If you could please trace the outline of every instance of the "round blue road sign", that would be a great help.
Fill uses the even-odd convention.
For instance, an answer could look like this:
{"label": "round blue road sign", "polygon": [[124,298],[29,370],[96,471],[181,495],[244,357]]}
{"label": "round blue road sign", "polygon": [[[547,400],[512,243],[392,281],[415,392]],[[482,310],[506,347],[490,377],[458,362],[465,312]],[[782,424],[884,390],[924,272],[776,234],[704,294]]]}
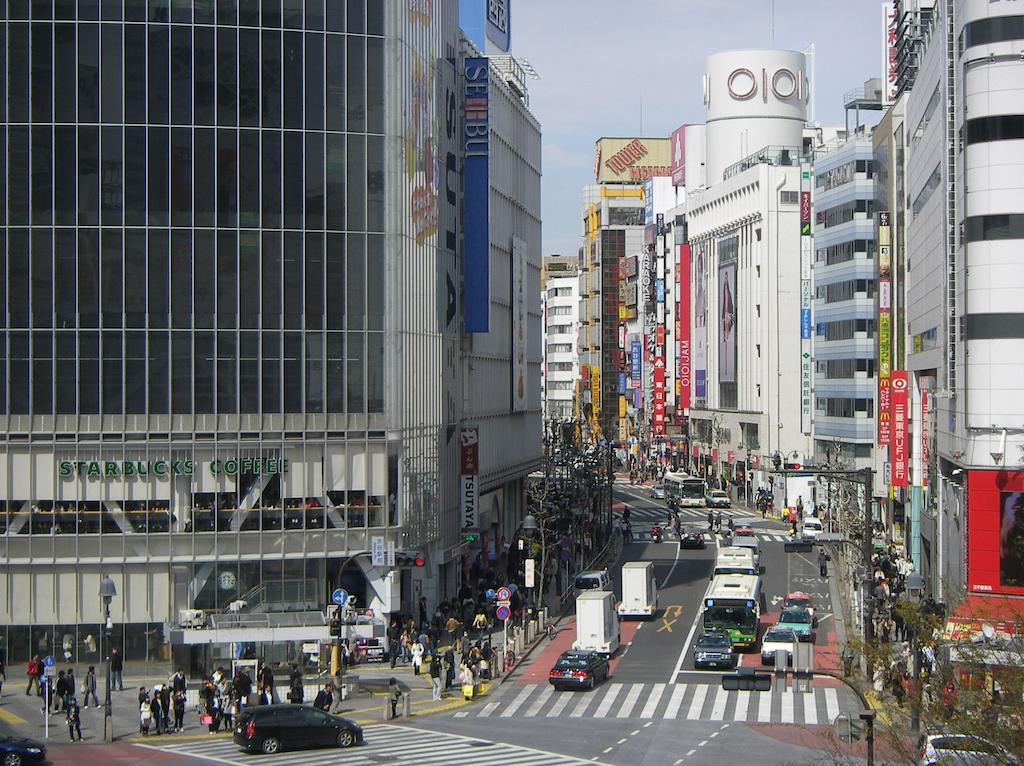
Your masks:
{"label": "round blue road sign", "polygon": [[495,614],[496,618],[503,621],[508,619],[511,615],[510,607],[502,605],[497,608]]}
{"label": "round blue road sign", "polygon": [[346,604],[348,600],[348,594],[343,588],[338,588],[333,591],[332,596],[332,602],[337,605],[341,606]]}

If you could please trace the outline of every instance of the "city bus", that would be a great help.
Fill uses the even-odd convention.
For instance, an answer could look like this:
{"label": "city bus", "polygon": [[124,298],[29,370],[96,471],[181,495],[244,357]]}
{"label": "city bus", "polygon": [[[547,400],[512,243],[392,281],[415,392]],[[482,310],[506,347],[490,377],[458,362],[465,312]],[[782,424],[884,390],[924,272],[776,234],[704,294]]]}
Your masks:
{"label": "city bus", "polygon": [[748,548],[740,547],[724,547],[719,549],[716,559],[713,576],[735,574],[754,576],[759,574],[753,551]]}
{"label": "city bus", "polygon": [[761,582],[758,576],[734,574],[723,574],[715,576],[704,598],[703,625],[705,630],[716,628],[727,632],[733,645],[738,647],[749,648],[756,644],[761,598]]}
{"label": "city bus", "polygon": [[665,473],[663,480],[665,492],[665,498],[670,507],[704,507],[706,486],[703,479],[682,473],[670,472]]}

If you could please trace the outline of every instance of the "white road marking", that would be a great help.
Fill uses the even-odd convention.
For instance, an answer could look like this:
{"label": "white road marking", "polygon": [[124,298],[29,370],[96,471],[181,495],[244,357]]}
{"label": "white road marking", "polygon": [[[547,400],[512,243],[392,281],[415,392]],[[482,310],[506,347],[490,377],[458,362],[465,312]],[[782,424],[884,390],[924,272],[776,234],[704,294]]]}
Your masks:
{"label": "white road marking", "polygon": [[546,717],[555,717],[561,714],[562,711],[573,697],[567,692],[562,692],[558,697]]}
{"label": "white road marking", "polygon": [[520,693],[500,714],[500,717],[512,717],[518,709],[526,700],[535,689],[535,685],[527,685]]}
{"label": "white road marking", "polygon": [[720,686],[717,689],[715,698],[709,720],[716,721],[723,720],[726,707],[729,697],[729,693]]}
{"label": "white road marking", "polygon": [[720,732],[717,731],[710,734],[710,738],[714,738],[718,736]]}
{"label": "white road marking", "polygon": [[608,747],[602,752],[606,754],[609,752],[614,748],[612,747]]}
{"label": "white road marking", "polygon": [[606,716],[616,698],[621,690],[623,685],[619,684],[613,684],[608,687],[606,695],[594,712],[593,717],[602,718]]}
{"label": "white road marking", "polygon": [[640,718],[648,719],[653,718],[654,714],[666,687],[665,683],[656,683],[654,686],[640,715]]}
{"label": "white road marking", "polygon": [[595,697],[591,694],[583,693],[582,698],[573,709],[569,716],[573,718],[578,718],[582,717],[586,709]]}
{"label": "white road marking", "polygon": [[462,718],[468,716],[468,711],[460,711],[455,713],[454,713],[453,717],[458,718]]}
{"label": "white road marking", "polygon": [[827,715],[830,722],[834,722],[840,711],[837,689],[830,687],[825,687],[824,693]]}
{"label": "white road marking", "polygon": [[803,697],[804,719],[804,724],[811,725],[816,725],[818,722],[817,710],[816,706],[817,694],[816,690],[809,693],[803,693],[801,696]]}
{"label": "white road marking", "polygon": [[626,697],[621,708],[618,712],[616,717],[621,718],[628,718],[631,714],[633,709],[643,690],[644,683],[634,683]]}
{"label": "white road marking", "polygon": [[791,689],[784,691],[781,695],[782,702],[781,723],[794,723],[795,704],[794,693]]}
{"label": "white road marking", "polygon": [[736,721],[746,721],[749,703],[752,692],[748,691],[737,691],[736,704],[733,718]]}
{"label": "white road marking", "polygon": [[525,717],[535,717],[539,712],[553,692],[553,688],[551,685],[547,685],[541,692],[537,699],[533,702],[525,714]]}
{"label": "white road marking", "polygon": [[696,752],[696,748],[689,750],[686,755],[689,756],[690,756]]}
{"label": "white road marking", "polygon": [[687,719],[692,720],[698,720],[700,717],[709,686],[701,684],[695,687],[693,697],[687,713]]}
{"label": "white road marking", "polygon": [[624,737],[619,740],[618,740],[617,744],[621,745],[627,741],[627,739],[628,738]]}
{"label": "white road marking", "polygon": [[644,728],[651,727],[649,726],[653,725],[653,722],[648,722],[644,724]]}
{"label": "white road marking", "polygon": [[676,551],[674,560],[669,572],[663,581],[659,586],[660,590],[666,588],[669,581],[670,580],[679,561],[680,557],[681,546],[677,544],[676,547]]}
{"label": "white road marking", "polygon": [[687,686],[686,684],[673,685],[673,692],[671,696],[667,707],[664,714],[664,718],[673,720],[676,716],[683,700]]}
{"label": "white road marking", "polygon": [[498,702],[491,702],[486,704],[480,712],[478,717],[487,717],[501,704]]}
{"label": "white road marking", "polygon": [[759,700],[757,720],[761,723],[766,723],[771,721],[771,711],[773,694],[766,692],[759,692]]}

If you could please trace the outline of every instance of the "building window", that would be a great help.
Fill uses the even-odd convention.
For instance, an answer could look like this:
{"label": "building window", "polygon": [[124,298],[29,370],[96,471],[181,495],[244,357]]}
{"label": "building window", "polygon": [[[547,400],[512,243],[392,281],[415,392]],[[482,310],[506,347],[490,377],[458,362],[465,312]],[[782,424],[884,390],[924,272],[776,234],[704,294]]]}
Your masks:
{"label": "building window", "polygon": [[915,219],[927,203],[932,195],[939,187],[941,183],[941,162],[935,166],[935,167],[918,194],[914,200],[912,208],[912,215]]}
{"label": "building window", "polygon": [[994,215],[973,216],[966,219],[964,229],[966,242],[995,241],[1017,239],[1024,239],[1024,214],[998,214]]}
{"label": "building window", "polygon": [[996,141],[1024,139],[1024,115],[997,115],[970,119],[966,121],[966,145]]}
{"label": "building window", "polygon": [[968,48],[973,46],[1020,40],[1024,39],[1024,15],[1015,15],[1011,16],[999,16],[976,20],[965,25],[959,40],[959,49],[961,54]]}
{"label": "building window", "polygon": [[799,204],[799,191],[788,191],[784,190],[780,192],[780,205],[795,205]]}

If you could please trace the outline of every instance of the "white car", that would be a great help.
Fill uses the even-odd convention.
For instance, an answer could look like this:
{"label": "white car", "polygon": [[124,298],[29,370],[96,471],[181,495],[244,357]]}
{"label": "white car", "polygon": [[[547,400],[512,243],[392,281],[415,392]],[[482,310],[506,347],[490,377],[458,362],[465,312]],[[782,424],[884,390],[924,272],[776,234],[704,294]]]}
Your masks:
{"label": "white car", "polygon": [[787,654],[787,661],[792,662],[794,647],[798,641],[796,633],[792,628],[773,626],[766,631],[763,637],[761,647],[761,663],[774,665],[776,650],[785,650]]}
{"label": "white car", "polygon": [[650,489],[650,496],[655,499],[661,500],[665,500],[665,491],[664,484],[655,484]]}
{"label": "white car", "polygon": [[801,538],[810,540],[818,538],[824,531],[820,519],[812,517],[804,520],[802,528]]}
{"label": "white car", "polygon": [[997,746],[979,737],[973,735],[932,733],[922,734],[918,742],[917,766],[936,766],[940,764],[966,764],[974,766],[1005,764],[1013,761]]}

